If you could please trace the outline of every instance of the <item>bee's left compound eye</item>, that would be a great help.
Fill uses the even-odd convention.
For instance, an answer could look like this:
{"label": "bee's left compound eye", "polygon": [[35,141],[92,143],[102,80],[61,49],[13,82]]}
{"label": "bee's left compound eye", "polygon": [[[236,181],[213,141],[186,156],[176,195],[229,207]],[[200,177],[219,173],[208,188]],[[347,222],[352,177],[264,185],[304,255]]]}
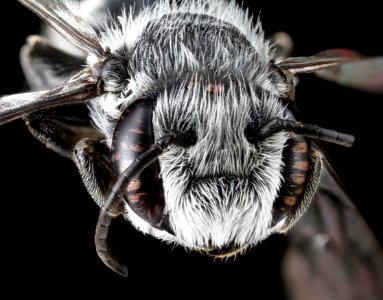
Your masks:
{"label": "bee's left compound eye", "polygon": [[[147,151],[155,143],[152,125],[153,99],[139,99],[125,109],[116,125],[113,137],[111,153],[113,164],[116,174],[121,175],[136,159],[141,154]],[[159,177],[159,167],[157,161],[147,165],[140,175],[130,182],[123,196],[133,211],[141,218],[153,226],[158,227],[162,220],[163,216],[164,203],[162,183]]]}

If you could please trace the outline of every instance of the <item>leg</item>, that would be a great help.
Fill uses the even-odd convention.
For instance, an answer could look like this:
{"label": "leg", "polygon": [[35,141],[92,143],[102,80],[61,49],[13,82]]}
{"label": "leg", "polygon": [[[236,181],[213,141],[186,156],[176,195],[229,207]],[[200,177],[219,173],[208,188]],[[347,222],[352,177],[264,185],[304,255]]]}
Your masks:
{"label": "leg", "polygon": [[98,206],[103,207],[105,206],[105,198],[107,194],[116,180],[116,178],[109,156],[109,149],[99,140],[94,140],[86,138],[77,143],[74,150],[73,159],[79,171],[80,175],[87,190]]}
{"label": "leg", "polygon": [[24,119],[27,127],[34,137],[44,144],[45,146],[66,157],[71,158],[75,145],[81,140],[85,138],[91,138],[101,140],[104,136],[91,125],[86,105],[79,104],[54,108],[27,115]]}

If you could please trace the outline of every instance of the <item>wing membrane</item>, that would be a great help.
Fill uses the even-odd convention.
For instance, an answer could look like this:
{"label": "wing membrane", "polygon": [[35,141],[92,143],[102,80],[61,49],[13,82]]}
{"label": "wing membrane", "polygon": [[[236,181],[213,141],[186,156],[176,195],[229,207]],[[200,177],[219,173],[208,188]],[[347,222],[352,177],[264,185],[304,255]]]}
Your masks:
{"label": "wing membrane", "polygon": [[287,75],[303,73],[313,73],[321,78],[338,84],[372,93],[383,94],[383,56],[373,57],[366,57],[352,50],[346,49],[331,49],[319,53],[313,56],[305,57],[295,57],[287,58],[276,65]]}
{"label": "wing membrane", "polygon": [[338,84],[372,93],[383,94],[383,56],[379,57],[363,58],[344,63],[316,72],[316,75],[321,78],[334,82]]}
{"label": "wing membrane", "polygon": [[380,246],[372,233],[351,201],[328,172],[324,171],[318,191],[306,213],[289,233],[290,243],[285,255],[283,266],[283,275],[287,291],[291,299],[299,300],[309,299],[313,300],[320,299],[380,299],[383,294],[383,255]]}
{"label": "wing membrane", "polygon": [[22,48],[20,54],[20,60],[23,71],[29,87],[33,90],[45,90],[57,87],[63,84],[74,75],[82,69],[85,63],[84,59],[71,55],[51,45],[48,40],[40,36],[33,35],[28,37],[26,44]]}
{"label": "wing membrane", "polygon": [[63,36],[76,46],[84,50],[94,54],[99,57],[103,56],[104,51],[95,32],[80,15],[77,1],[73,0],[20,0],[18,1],[34,12],[41,18],[48,23]]}

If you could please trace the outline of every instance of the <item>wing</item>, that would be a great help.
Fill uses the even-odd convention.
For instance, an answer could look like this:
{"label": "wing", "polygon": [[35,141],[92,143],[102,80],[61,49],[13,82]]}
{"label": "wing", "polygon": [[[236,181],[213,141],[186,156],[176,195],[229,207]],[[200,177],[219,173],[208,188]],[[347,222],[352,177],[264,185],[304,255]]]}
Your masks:
{"label": "wing", "polygon": [[71,55],[51,45],[47,39],[41,36],[33,35],[28,37],[20,52],[20,61],[24,75],[30,89],[35,91],[42,90],[51,89],[63,84],[69,80],[73,76],[80,71],[86,63],[85,59]]}
{"label": "wing", "polygon": [[100,58],[103,57],[105,52],[101,45],[99,40],[95,32],[90,25],[89,26],[80,15],[78,7],[78,2],[74,0],[20,0],[18,1],[34,12],[43,20],[49,24],[64,37],[77,47],[95,55]]}
{"label": "wing", "polygon": [[[81,103],[98,95],[102,92],[102,83],[94,72],[97,66],[94,66],[81,69],[77,69],[77,65],[73,70],[79,70],[67,83],[51,90],[47,86],[45,91],[31,92],[0,97],[0,124],[11,121],[43,109],[69,104]],[[96,35],[93,30],[79,15],[76,10],[77,1],[41,0],[31,1],[21,0],[19,1],[32,10],[51,25],[61,34],[77,46],[99,57],[102,61],[104,57],[104,52]],[[33,70],[25,70],[25,68],[37,66],[32,58],[46,56],[48,53],[53,54],[48,58],[52,61],[52,56],[57,56],[60,59],[64,56],[51,47],[45,47],[43,42],[33,39],[36,41],[31,43],[29,61],[23,63],[24,71],[27,75]],[[40,68],[44,69],[44,64],[38,64]],[[38,50],[36,55],[32,50]],[[28,56],[24,54],[24,58]]]}
{"label": "wing", "polygon": [[354,51],[346,49],[334,49],[321,52],[313,56],[305,57],[291,57],[281,61],[276,64],[285,74],[289,82],[292,82],[293,75],[303,73],[313,73],[319,77],[336,83],[345,86],[373,93],[383,94],[383,56],[375,57],[366,57]]}
{"label": "wing", "polygon": [[305,215],[298,221],[289,234],[289,244],[284,259],[282,270],[286,289],[289,296],[294,300],[307,299],[360,299],[379,300],[383,294],[383,255],[379,244],[355,207],[330,173],[324,169],[318,191]]}
{"label": "wing", "polygon": [[342,57],[346,58],[344,63],[321,70],[315,73],[319,77],[336,83],[344,86],[353,88],[372,93],[383,94],[383,56],[375,57],[366,57],[353,51],[345,49],[334,49],[323,52],[322,56],[326,55],[328,57]]}
{"label": "wing", "polygon": [[[28,85],[34,90],[39,90],[52,88],[58,85],[63,86],[49,91],[43,91],[7,96],[0,98],[0,124],[23,116],[29,131],[47,147],[66,157],[72,158],[74,145],[84,138],[92,138],[99,139],[101,135],[92,125],[89,117],[89,113],[84,101],[98,94],[98,90],[96,80],[91,76],[91,70],[85,69],[81,72],[83,60],[65,53],[51,46],[44,38],[37,36],[30,36],[21,51],[21,63]],[[77,80],[64,84],[73,74],[83,74],[84,76],[76,76]]]}

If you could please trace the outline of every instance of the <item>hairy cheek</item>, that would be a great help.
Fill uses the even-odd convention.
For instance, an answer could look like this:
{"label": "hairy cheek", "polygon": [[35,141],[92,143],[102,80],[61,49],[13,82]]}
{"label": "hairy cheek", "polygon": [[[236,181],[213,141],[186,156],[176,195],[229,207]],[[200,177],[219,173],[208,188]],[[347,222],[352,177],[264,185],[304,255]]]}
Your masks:
{"label": "hairy cheek", "polygon": [[170,149],[159,159],[160,165],[160,169],[165,196],[165,200],[168,204],[173,202],[175,202],[171,200],[177,197],[182,197],[186,192],[191,183],[192,179],[192,175],[187,163],[186,158],[186,152],[178,149]]}

